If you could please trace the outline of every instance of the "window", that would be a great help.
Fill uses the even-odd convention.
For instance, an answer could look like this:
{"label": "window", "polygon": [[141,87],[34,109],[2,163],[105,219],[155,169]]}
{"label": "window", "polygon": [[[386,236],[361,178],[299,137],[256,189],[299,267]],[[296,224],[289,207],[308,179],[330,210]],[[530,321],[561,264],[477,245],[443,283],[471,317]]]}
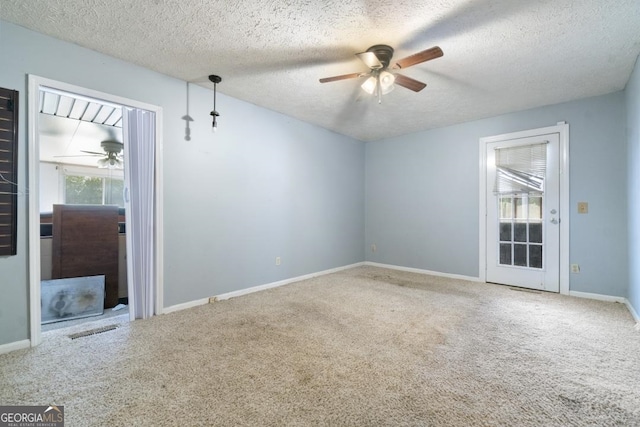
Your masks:
{"label": "window", "polygon": [[499,263],[505,265],[543,269],[543,235],[542,210],[543,196],[524,195],[499,195],[500,218],[499,229],[499,246],[500,250]]}
{"label": "window", "polygon": [[499,265],[505,265],[540,269],[544,268],[543,261],[543,233],[542,208],[544,201],[544,182],[546,170],[546,157],[547,141],[537,144],[500,148],[496,148],[496,179],[494,191],[498,198],[500,216],[499,221]]}
{"label": "window", "polygon": [[93,170],[82,168],[65,167],[64,172],[64,202],[67,204],[85,204],[116,205],[122,208],[124,207],[124,200],[123,196],[124,182],[122,174],[118,174],[111,171],[104,173],[100,170]]}

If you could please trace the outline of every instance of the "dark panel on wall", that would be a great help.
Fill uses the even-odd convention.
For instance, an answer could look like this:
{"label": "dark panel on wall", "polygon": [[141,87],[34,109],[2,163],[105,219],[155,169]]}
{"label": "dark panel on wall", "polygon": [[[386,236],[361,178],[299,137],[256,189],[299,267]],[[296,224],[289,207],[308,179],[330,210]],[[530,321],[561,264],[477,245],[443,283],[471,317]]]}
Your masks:
{"label": "dark panel on wall", "polygon": [[12,90],[0,88],[0,256],[15,255],[17,251],[17,178],[18,108],[19,92]]}

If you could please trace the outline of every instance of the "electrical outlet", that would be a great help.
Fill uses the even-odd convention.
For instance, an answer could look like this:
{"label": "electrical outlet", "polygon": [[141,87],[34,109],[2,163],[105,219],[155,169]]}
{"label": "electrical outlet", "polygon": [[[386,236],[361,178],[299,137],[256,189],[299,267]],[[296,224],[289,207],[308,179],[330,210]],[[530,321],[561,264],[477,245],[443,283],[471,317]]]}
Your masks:
{"label": "electrical outlet", "polygon": [[571,264],[571,272],[574,273],[580,273],[580,266],[577,264]]}
{"label": "electrical outlet", "polygon": [[578,202],[578,213],[581,214],[587,214],[588,212],[588,203],[586,202]]}
{"label": "electrical outlet", "polygon": [[372,252],[376,252],[377,248],[376,244],[371,244],[371,250]]}
{"label": "electrical outlet", "polygon": [[281,265],[281,257],[276,257],[275,260],[275,265],[277,266]]}

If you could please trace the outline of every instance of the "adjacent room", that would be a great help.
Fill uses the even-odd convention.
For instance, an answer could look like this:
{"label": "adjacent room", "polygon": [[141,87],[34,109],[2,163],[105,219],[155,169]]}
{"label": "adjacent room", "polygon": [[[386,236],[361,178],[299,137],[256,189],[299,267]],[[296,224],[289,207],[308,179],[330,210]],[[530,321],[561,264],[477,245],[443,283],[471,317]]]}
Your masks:
{"label": "adjacent room", "polygon": [[103,103],[97,100],[80,98],[69,93],[43,89],[39,95],[38,118],[38,133],[40,144],[39,182],[40,244],[40,264],[42,323],[46,329],[55,329],[102,317],[127,314],[126,219],[124,197],[124,169],[122,119],[122,107]]}
{"label": "adjacent room", "polygon": [[53,405],[73,425],[640,425],[640,70],[640,6],[636,0],[537,1],[469,0],[381,2],[166,2],[5,0],[0,11],[0,215],[0,406]]}

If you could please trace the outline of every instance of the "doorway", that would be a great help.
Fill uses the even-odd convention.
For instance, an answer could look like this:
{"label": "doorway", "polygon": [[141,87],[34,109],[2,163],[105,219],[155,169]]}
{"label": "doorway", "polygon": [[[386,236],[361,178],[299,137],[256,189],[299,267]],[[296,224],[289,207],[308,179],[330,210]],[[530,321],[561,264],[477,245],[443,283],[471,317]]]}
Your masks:
{"label": "doorway", "polygon": [[124,184],[123,127],[122,106],[41,86],[39,93],[38,117],[40,196],[41,298],[42,332],[114,316],[128,314],[128,301],[126,257],[126,212],[123,194]]}
{"label": "doorway", "polygon": [[560,122],[557,126],[489,137],[480,139],[480,231],[480,277],[482,281],[553,292],[568,293],[568,125]]}
{"label": "doorway", "polygon": [[[117,211],[118,228],[125,228],[128,232],[118,240],[127,240],[116,244],[121,251],[123,245],[130,254],[127,260],[129,266],[138,252],[131,251],[131,234],[136,232],[128,219],[119,214],[124,212],[124,201],[116,201],[123,193],[123,187],[128,189],[131,181],[131,174],[136,168],[127,168],[128,174],[119,168],[123,159],[128,157],[129,150],[127,138],[137,138],[122,130],[124,125],[117,126],[117,120],[129,111],[144,111],[156,116],[154,138],[151,143],[155,146],[155,157],[151,159],[155,169],[156,179],[152,182],[156,196],[153,218],[156,224],[152,252],[155,258],[155,298],[153,312],[158,315],[162,309],[162,218],[161,205],[162,195],[161,128],[161,109],[155,106],[35,76],[29,76],[29,180],[30,184],[29,201],[29,269],[30,295],[30,337],[32,347],[41,342],[41,323],[42,315],[41,298],[42,262],[40,234],[41,212],[40,204],[48,204],[51,200],[40,193],[51,191],[51,180],[41,179],[41,155],[58,163],[77,163],[73,165],[58,166],[57,191],[61,192],[55,197],[58,203],[77,203],[76,199],[85,199],[99,205],[101,200],[113,205],[123,204]],[[61,126],[71,126],[75,137],[79,131],[91,133],[103,133],[104,138],[91,141],[96,147],[84,147],[74,143],[74,138],[67,138],[64,153],[53,154],[47,151],[52,147],[44,144],[40,134],[41,124],[50,119],[41,115],[40,108],[43,104],[45,93],[58,94],[50,98],[58,101],[51,108],[59,110],[61,102],[72,103],[80,99],[78,110],[107,107],[87,115],[89,120],[63,120]],[[134,295],[141,293],[129,279],[125,290],[119,289],[111,290],[111,302],[124,293],[128,298],[129,308],[135,304]],[[125,268],[123,277],[131,278],[131,270]],[[67,119],[82,113],[72,112],[70,107]],[[64,195],[67,191],[73,194],[68,202]],[[129,320],[134,320],[135,314],[130,310]],[[49,164],[43,170],[56,169]],[[96,129],[96,124],[88,121],[97,121],[101,124]],[[97,162],[102,168],[90,167]],[[114,274],[121,278],[123,274],[119,271]],[[103,145],[101,139],[108,142]]]}

